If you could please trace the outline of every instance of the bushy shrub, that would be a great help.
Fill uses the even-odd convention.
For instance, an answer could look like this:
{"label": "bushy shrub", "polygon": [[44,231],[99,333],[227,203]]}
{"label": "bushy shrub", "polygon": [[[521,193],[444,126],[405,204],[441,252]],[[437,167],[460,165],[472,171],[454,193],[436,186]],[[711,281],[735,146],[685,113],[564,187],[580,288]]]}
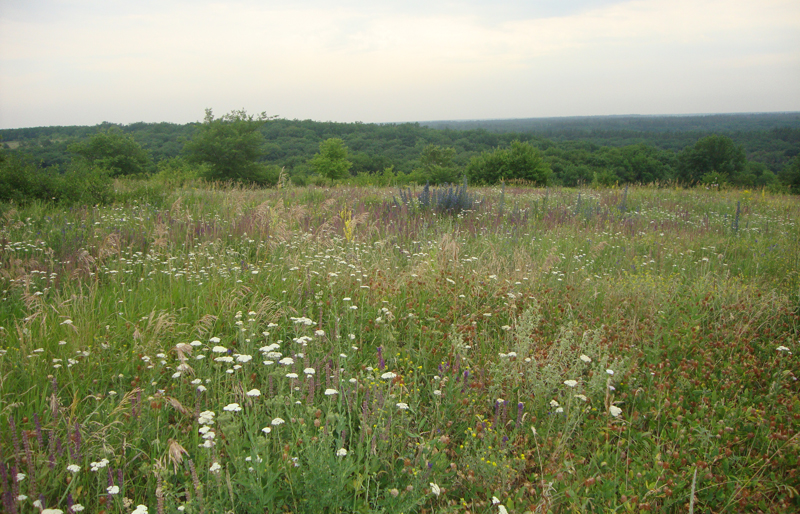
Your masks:
{"label": "bushy shrub", "polygon": [[149,153],[140,146],[130,135],[125,135],[118,127],[113,127],[107,130],[99,132],[86,141],[69,145],[68,150],[77,156],[91,167],[101,168],[107,171],[110,176],[117,176],[143,174],[150,171],[152,167],[152,161]]}
{"label": "bushy shrub", "polygon": [[0,153],[0,201],[21,204],[37,201],[55,202],[65,204],[90,204],[107,203],[113,200],[113,190],[108,170],[90,166],[85,162],[73,163],[64,174],[48,169],[39,169],[33,164],[18,156]]}
{"label": "bushy shrub", "polygon": [[484,152],[472,158],[467,168],[467,172],[470,179],[478,183],[495,184],[503,180],[516,179],[523,179],[539,185],[547,185],[552,174],[549,164],[544,161],[539,151],[529,143],[524,143],[517,140],[512,142],[510,149],[498,148],[491,152]]}

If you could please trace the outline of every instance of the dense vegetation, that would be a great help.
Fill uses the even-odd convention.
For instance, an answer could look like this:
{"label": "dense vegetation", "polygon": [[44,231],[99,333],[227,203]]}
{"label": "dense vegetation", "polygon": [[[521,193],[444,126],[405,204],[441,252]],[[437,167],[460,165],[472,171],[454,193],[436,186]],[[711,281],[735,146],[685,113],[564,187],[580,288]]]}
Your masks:
{"label": "dense vegetation", "polygon": [[[800,114],[727,115],[682,117],[611,117],[430,123],[433,128],[419,124],[386,124],[340,123],[260,118],[249,130],[239,123],[246,113],[238,112],[198,124],[138,123],[118,127],[107,123],[96,127],[43,127],[0,131],[0,137],[9,154],[26,156],[23,161],[52,173],[66,173],[72,167],[103,169],[110,175],[139,172],[175,177],[204,177],[212,179],[234,179],[268,185],[289,177],[295,184],[326,183],[334,179],[359,184],[455,183],[466,173],[473,184],[534,177],[533,183],[566,186],[664,182],[729,184],[800,191]],[[514,148],[515,141],[531,147],[525,152],[544,165],[537,173],[529,169],[513,173],[501,154]],[[119,164],[100,151],[114,144],[136,171],[120,172]],[[323,155],[334,150],[343,158],[333,161]],[[227,163],[209,161],[212,154],[226,158]],[[488,169],[478,163],[495,162],[497,167]],[[133,140],[141,151],[129,146]],[[105,134],[106,141],[95,140]]]}
{"label": "dense vegetation", "polygon": [[[153,195],[154,179],[113,179],[114,204],[70,208],[43,202],[0,208],[0,510],[9,514],[34,514],[45,508],[100,513],[292,513],[793,512],[800,510],[800,204],[797,197],[733,189],[645,187],[590,189],[496,187],[462,190],[411,188],[399,200],[397,188],[254,188],[196,181],[180,187],[166,180]],[[448,155],[431,152],[429,166],[445,165]],[[451,196],[469,209],[452,209]]]}

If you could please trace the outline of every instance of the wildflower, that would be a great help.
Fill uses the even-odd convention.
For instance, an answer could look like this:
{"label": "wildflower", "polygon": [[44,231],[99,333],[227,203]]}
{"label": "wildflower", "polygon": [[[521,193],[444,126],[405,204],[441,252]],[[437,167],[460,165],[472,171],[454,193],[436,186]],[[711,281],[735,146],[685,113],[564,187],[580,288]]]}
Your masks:
{"label": "wildflower", "polygon": [[100,461],[96,462],[91,462],[90,465],[91,471],[96,472],[100,469],[106,467],[109,463],[110,462],[106,459],[101,459]]}
{"label": "wildflower", "polygon": [[275,417],[271,422],[271,423],[273,426],[277,426],[285,423],[285,422],[282,418],[278,417]]}
{"label": "wildflower", "polygon": [[396,377],[396,374],[392,372],[386,372],[381,375],[382,380],[383,379],[388,380],[392,379]]}
{"label": "wildflower", "polygon": [[213,473],[217,473],[220,471],[221,467],[221,466],[218,462],[214,462],[209,469],[209,471]]}
{"label": "wildflower", "polygon": [[[50,508],[42,510],[40,514],[63,514],[63,510],[59,509],[51,509]],[[131,514],[140,514],[135,512]]]}
{"label": "wildflower", "polygon": [[263,427],[261,431],[266,435],[270,433],[271,433],[272,430],[271,427]]}
{"label": "wildflower", "polygon": [[217,362],[232,363],[233,361],[233,357],[229,356],[223,356],[213,359]]}
{"label": "wildflower", "polygon": [[218,343],[220,342],[220,338],[215,336],[211,338],[210,337],[209,342],[214,343]]}
{"label": "wildflower", "polygon": [[202,411],[199,416],[198,423],[202,425],[210,425],[214,424],[214,420],[215,414],[213,411]]}
{"label": "wildflower", "polygon": [[250,397],[257,397],[261,395],[261,394],[260,390],[256,389],[252,389],[245,394]]}
{"label": "wildflower", "polygon": [[556,408],[555,412],[558,413],[563,413],[564,410],[563,407],[559,407],[557,408]]}
{"label": "wildflower", "polygon": [[307,375],[314,375],[316,372],[317,371],[313,368],[309,367],[304,369],[304,373]]}
{"label": "wildflower", "polygon": [[433,483],[429,483],[431,489],[431,493],[436,496],[439,496],[441,492],[440,488],[437,484]]}
{"label": "wildflower", "polygon": [[491,502],[492,500],[492,505],[495,505],[500,504],[500,500],[495,496],[493,496]]}
{"label": "wildflower", "polygon": [[291,372],[293,373],[288,373],[285,375],[287,378],[294,379],[298,378],[298,374]]}
{"label": "wildflower", "polygon": [[614,371],[611,369],[606,369],[606,373],[613,376],[614,375]]}
{"label": "wildflower", "polygon": [[231,403],[224,407],[223,410],[230,412],[239,412],[242,410],[241,406],[237,403]]}
{"label": "wildflower", "polygon": [[294,364],[294,360],[290,357],[285,357],[278,361],[278,363],[282,365],[287,366]]}
{"label": "wildflower", "polygon": [[791,353],[791,352],[789,348],[785,346],[781,345],[776,348],[776,351],[783,352],[788,352],[790,355]]}
{"label": "wildflower", "polygon": [[251,355],[241,354],[237,354],[236,357],[237,362],[246,363],[253,359]]}
{"label": "wildflower", "polygon": [[405,410],[409,409],[409,405],[407,403],[403,402],[399,402],[396,405],[398,409]]}
{"label": "wildflower", "polygon": [[609,407],[609,413],[614,417],[619,417],[623,410],[616,406],[613,405]]}
{"label": "wildflower", "polygon": [[337,449],[336,456],[341,457],[343,457],[347,455],[348,453],[347,449],[343,448]]}
{"label": "wildflower", "polygon": [[498,506],[498,513],[501,514],[508,514],[508,512],[506,508],[501,504],[499,505]]}
{"label": "wildflower", "polygon": [[136,509],[131,512],[131,514],[147,514],[148,512],[148,507],[144,505],[140,504],[141,505],[137,505]]}
{"label": "wildflower", "polygon": [[120,490],[118,485],[113,485],[108,487],[106,489],[109,495],[114,495],[118,494]]}
{"label": "wildflower", "polygon": [[77,504],[73,504],[72,509],[73,512],[80,512],[84,511],[85,507],[82,504],[78,503]]}
{"label": "wildflower", "polygon": [[203,392],[207,390],[206,386],[200,385],[197,387],[197,391],[199,392]]}
{"label": "wildflower", "polygon": [[573,380],[565,380],[564,383],[566,386],[571,387],[576,387],[577,383],[577,381]]}
{"label": "wildflower", "polygon": [[317,337],[321,337],[325,336],[325,331],[323,330],[317,330],[316,329],[315,334]]}
{"label": "wildflower", "polygon": [[26,477],[27,476],[23,473],[17,473],[16,477],[16,481],[18,482],[22,482]]}
{"label": "wildflower", "polygon": [[588,399],[585,395],[579,394],[577,394],[573,397],[580,399],[585,402],[589,401],[588,400]]}
{"label": "wildflower", "polygon": [[22,495],[22,494],[17,496],[17,499],[20,503],[28,499],[27,495]]}
{"label": "wildflower", "polygon": [[78,473],[81,469],[82,468],[78,465],[76,464],[69,464],[66,469],[69,471],[73,473]]}
{"label": "wildflower", "polygon": [[584,354],[581,354],[579,358],[580,358],[580,360],[586,363],[590,363],[592,360],[591,358]]}
{"label": "wildflower", "polygon": [[434,390],[433,393],[436,396],[442,396],[442,391],[437,389],[438,390]]}
{"label": "wildflower", "polygon": [[338,391],[334,389],[330,388],[327,388],[324,393],[325,395],[330,396],[338,394]]}
{"label": "wildflower", "polygon": [[202,344],[199,340],[195,340],[188,344],[190,344],[190,346],[195,347],[201,346]]}
{"label": "wildflower", "polygon": [[222,346],[215,346],[212,348],[212,352],[215,353],[227,353],[228,349]]}

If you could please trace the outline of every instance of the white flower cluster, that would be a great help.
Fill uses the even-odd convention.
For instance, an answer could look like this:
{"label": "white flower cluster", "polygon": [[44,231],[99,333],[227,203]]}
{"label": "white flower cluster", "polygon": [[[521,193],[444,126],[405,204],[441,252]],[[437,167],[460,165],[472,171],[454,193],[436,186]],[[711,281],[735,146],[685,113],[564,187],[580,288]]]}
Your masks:
{"label": "white flower cluster", "polygon": [[314,321],[306,317],[291,317],[290,319],[296,324],[301,324],[306,326],[310,326],[314,324]]}
{"label": "white flower cluster", "polygon": [[103,468],[104,468],[109,464],[109,460],[104,458],[97,462],[92,462],[90,463],[90,467],[91,471],[96,472]]}

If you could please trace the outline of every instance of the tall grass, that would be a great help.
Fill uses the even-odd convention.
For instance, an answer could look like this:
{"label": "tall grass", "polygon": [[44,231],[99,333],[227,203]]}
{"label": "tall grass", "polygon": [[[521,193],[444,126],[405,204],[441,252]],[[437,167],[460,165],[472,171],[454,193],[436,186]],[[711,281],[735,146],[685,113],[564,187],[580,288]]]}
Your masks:
{"label": "tall grass", "polygon": [[4,511],[131,512],[142,504],[152,512],[481,512],[578,512],[798,510],[798,498],[798,318],[800,311],[798,199],[745,192],[643,188],[595,190],[507,188],[479,190],[471,209],[447,212],[395,201],[396,190],[375,188],[293,188],[270,190],[188,183],[176,190],[161,189],[109,206],[66,209],[37,204],[3,211],[0,226],[0,485]]}

